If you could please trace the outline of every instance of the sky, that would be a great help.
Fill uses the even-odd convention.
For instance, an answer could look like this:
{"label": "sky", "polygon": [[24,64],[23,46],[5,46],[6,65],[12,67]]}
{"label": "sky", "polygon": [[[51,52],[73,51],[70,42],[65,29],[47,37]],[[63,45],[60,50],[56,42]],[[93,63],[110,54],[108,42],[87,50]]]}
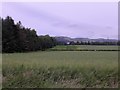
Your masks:
{"label": "sky", "polygon": [[106,38],[117,39],[118,37],[118,3],[116,2],[5,2],[7,3],[2,3],[2,17],[4,18],[7,16],[11,16],[15,21],[16,22],[21,21],[23,26],[31,28],[36,30],[38,35],[44,35],[48,34],[51,36],[66,36],[76,38],[80,37],[85,38]]}

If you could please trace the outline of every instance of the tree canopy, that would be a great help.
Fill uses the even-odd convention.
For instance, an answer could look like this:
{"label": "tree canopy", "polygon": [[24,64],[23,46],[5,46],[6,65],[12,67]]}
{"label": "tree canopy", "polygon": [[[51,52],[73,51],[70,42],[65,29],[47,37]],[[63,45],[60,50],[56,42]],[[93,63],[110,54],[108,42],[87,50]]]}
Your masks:
{"label": "tree canopy", "polygon": [[9,16],[8,16],[4,19],[0,18],[0,21],[2,21],[2,52],[8,52],[6,53],[17,52],[25,52],[29,51],[44,50],[48,48],[50,48],[56,45],[55,43],[56,43],[55,39],[54,38],[49,36],[49,35],[42,36],[38,36],[36,33],[35,29],[27,28],[24,27],[20,21],[16,24],[15,24],[13,19]]}

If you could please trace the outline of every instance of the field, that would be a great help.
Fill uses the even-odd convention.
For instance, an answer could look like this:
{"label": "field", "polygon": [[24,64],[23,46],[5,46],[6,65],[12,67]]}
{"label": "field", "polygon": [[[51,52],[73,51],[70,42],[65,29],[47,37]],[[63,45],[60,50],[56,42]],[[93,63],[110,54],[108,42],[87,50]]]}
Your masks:
{"label": "field", "polygon": [[104,46],[94,45],[69,45],[63,46],[65,45],[61,46],[59,46],[59,45],[55,47],[48,50],[57,51],[117,51],[118,50],[118,46],[111,46],[113,45],[109,46],[106,46],[102,45]]}
{"label": "field", "polygon": [[[116,51],[53,51],[47,50],[49,51],[43,51],[24,53],[18,53],[4,54],[2,55],[3,61],[2,69],[3,75],[3,88],[12,88],[19,87],[32,88],[30,87],[37,88],[64,88],[80,88],[91,87],[96,88],[94,87],[101,88],[105,88],[109,87],[110,88],[114,88],[118,87],[118,52]],[[91,47],[87,46],[85,47],[91,49],[100,49],[98,48],[106,49],[107,47],[107,50],[112,48],[112,50],[117,48],[117,46],[97,46],[97,48],[90,46]],[[86,46],[70,46],[66,48],[68,48],[73,47],[82,48]],[[65,48],[65,46],[58,46],[54,48]]]}

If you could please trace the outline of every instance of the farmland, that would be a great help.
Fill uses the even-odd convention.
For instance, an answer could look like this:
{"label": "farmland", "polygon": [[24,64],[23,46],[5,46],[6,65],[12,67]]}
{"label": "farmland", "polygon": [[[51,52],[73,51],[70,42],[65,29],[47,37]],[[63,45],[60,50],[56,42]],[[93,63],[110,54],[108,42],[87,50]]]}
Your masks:
{"label": "farmland", "polygon": [[[109,88],[113,87],[114,88],[118,87],[118,52],[116,51],[77,51],[77,49],[90,49],[95,50],[97,49],[102,50],[106,49],[107,50],[116,50],[119,48],[116,46],[81,46],[77,45],[79,46],[57,46],[46,51],[41,51],[25,53],[13,53],[7,54],[9,53],[5,53],[2,55],[3,61],[2,65],[3,79],[3,87],[6,88],[23,87],[28,88],[32,87],[36,88],[61,88],[59,87],[66,88],[80,88],[91,87],[96,88],[94,87],[100,88],[104,88],[108,87]],[[65,50],[66,48],[73,51],[60,51],[60,49],[64,49]],[[59,49],[59,51],[56,50]]]}
{"label": "farmland", "polygon": [[105,45],[69,45],[63,46],[65,45],[61,46],[59,46],[59,45],[55,47],[50,49],[50,50],[55,51],[117,51],[118,50],[118,46],[112,46],[114,45],[109,46]]}

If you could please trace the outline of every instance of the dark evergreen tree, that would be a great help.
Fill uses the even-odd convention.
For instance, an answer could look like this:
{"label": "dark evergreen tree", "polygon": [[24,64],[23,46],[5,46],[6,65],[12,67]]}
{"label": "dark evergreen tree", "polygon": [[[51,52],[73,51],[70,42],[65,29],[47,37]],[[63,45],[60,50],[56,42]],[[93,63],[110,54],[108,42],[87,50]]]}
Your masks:
{"label": "dark evergreen tree", "polygon": [[29,51],[44,50],[48,48],[50,48],[56,45],[56,41],[51,37],[48,35],[42,36],[38,36],[35,30],[30,28],[25,28],[20,21],[16,24],[15,24],[13,19],[11,17],[7,16],[6,19],[2,19],[2,45],[3,45],[2,47],[2,51],[5,52],[9,53],[10,52],[24,52]]}

